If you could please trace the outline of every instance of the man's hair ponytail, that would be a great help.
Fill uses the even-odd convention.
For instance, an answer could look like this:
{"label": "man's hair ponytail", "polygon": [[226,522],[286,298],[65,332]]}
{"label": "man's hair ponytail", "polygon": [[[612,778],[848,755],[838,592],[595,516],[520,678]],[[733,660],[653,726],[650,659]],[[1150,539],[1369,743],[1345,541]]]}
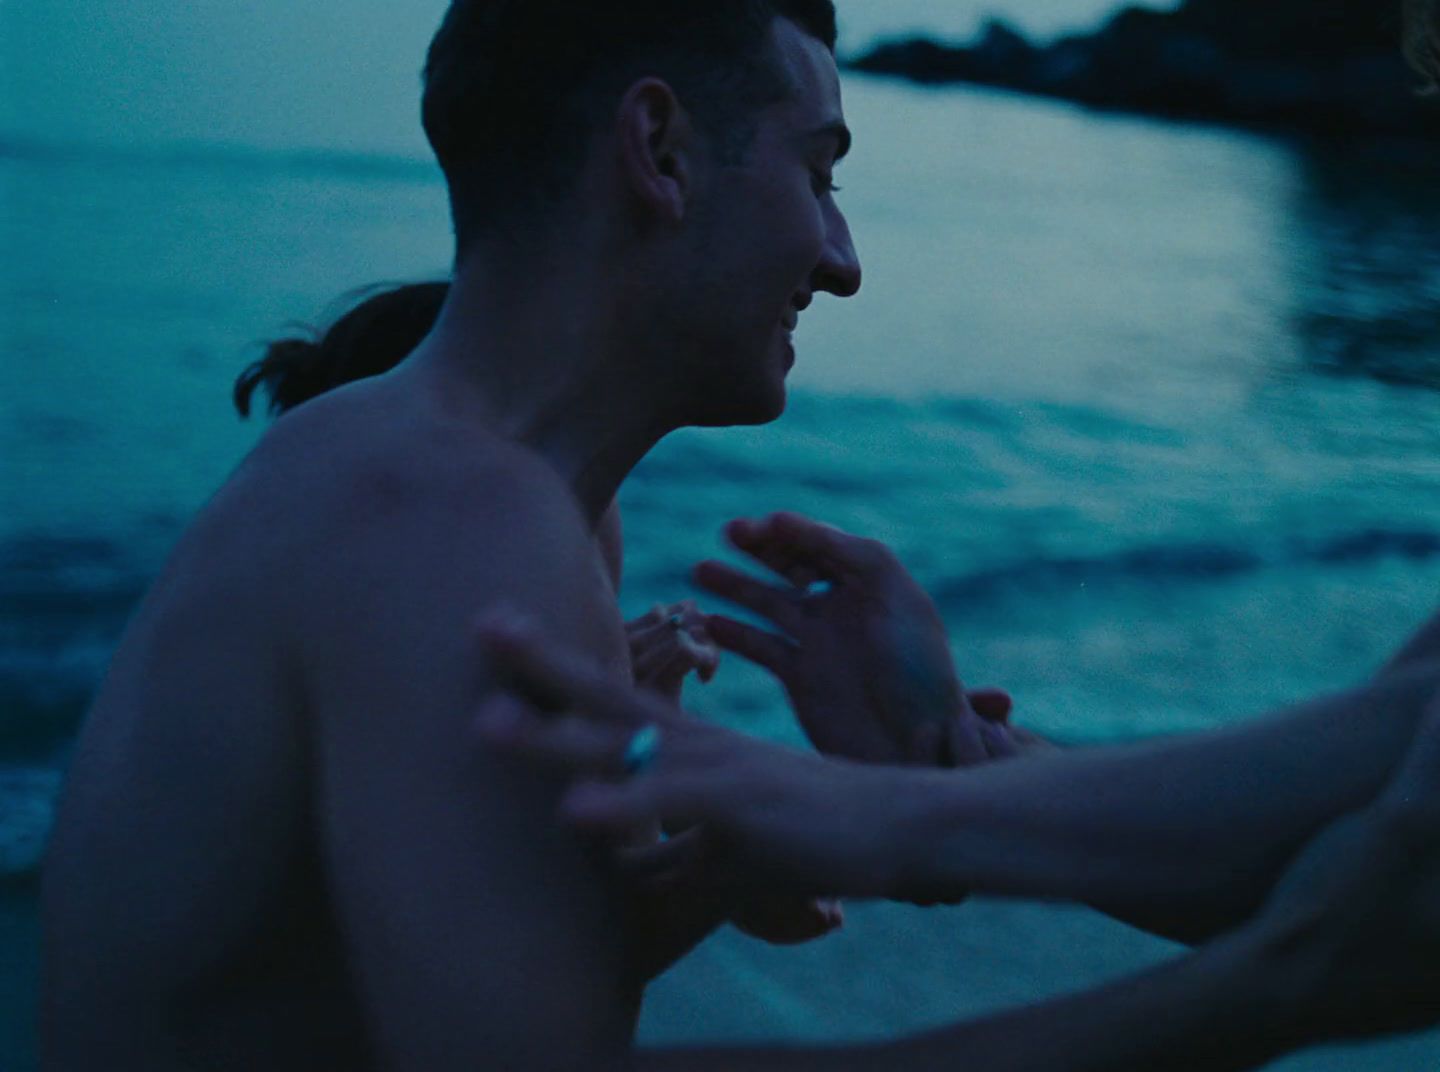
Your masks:
{"label": "man's hair ponytail", "polygon": [[368,295],[324,331],[278,340],[268,345],[264,356],[247,367],[234,382],[233,401],[241,417],[248,417],[255,392],[262,389],[268,397],[268,413],[277,417],[298,405],[343,384],[384,373],[398,365],[432,329],[449,289],[447,282],[430,282],[358,292],[352,298]]}

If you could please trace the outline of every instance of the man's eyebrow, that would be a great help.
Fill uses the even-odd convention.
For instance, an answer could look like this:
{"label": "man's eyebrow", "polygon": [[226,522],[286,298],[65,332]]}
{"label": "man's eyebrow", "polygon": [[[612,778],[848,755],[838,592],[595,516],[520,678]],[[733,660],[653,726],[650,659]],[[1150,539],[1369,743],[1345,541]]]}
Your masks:
{"label": "man's eyebrow", "polygon": [[850,150],[852,142],[852,136],[848,126],[842,121],[836,120],[825,124],[811,131],[808,136],[812,138],[831,136],[837,140],[837,150],[833,159],[837,162],[846,156]]}

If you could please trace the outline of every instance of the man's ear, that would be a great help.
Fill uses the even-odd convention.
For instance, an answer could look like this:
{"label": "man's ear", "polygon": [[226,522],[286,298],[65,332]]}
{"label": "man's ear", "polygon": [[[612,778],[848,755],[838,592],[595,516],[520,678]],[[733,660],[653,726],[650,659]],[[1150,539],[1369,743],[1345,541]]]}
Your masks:
{"label": "man's ear", "polygon": [[632,85],[622,98],[617,115],[620,167],[627,190],[647,214],[675,224],[682,220],[693,188],[696,145],[694,124],[669,85],[658,78],[645,78]]}

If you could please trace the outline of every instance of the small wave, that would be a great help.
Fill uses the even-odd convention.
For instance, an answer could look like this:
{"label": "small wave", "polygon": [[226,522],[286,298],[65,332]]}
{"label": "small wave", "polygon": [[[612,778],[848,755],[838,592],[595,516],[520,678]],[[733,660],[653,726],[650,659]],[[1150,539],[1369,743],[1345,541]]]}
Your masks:
{"label": "small wave", "polygon": [[1394,558],[1418,561],[1440,558],[1440,533],[1423,530],[1371,528],[1309,542],[1297,541],[1275,549],[1208,543],[1148,546],[1097,556],[1039,557],[941,581],[933,586],[933,595],[942,606],[967,606],[1019,594],[1040,594],[1136,582],[1180,585],[1230,579],[1276,568],[1307,565],[1361,565]]}
{"label": "small wave", "polygon": [[104,672],[120,634],[148,581],[138,564],[128,561],[125,551],[110,541],[82,537],[16,536],[0,545],[0,756],[21,757],[45,755],[74,732]]}
{"label": "small wave", "polygon": [[1369,530],[1334,539],[1309,550],[1305,557],[1315,561],[1334,564],[1371,561],[1378,558],[1395,557],[1419,560],[1440,556],[1440,533],[1424,531],[1404,531]]}
{"label": "small wave", "polygon": [[877,496],[892,493],[898,484],[906,483],[906,475],[889,472],[865,472],[850,466],[833,464],[834,449],[829,443],[804,441],[790,437],[781,449],[745,452],[715,446],[696,437],[680,437],[645,459],[626,488],[627,497],[651,494],[664,501],[674,494],[674,488],[693,489],[698,472],[713,484],[742,486],[762,500],[771,493],[790,492],[797,488],[844,496]]}
{"label": "small wave", "polygon": [[61,784],[61,775],[57,770],[40,768],[0,767],[0,885],[33,879],[38,871],[53,822],[55,807]]}
{"label": "small wave", "polygon": [[64,644],[54,647],[10,648],[0,655],[0,756],[16,757],[45,755],[74,734],[109,664],[118,634],[83,633]]}

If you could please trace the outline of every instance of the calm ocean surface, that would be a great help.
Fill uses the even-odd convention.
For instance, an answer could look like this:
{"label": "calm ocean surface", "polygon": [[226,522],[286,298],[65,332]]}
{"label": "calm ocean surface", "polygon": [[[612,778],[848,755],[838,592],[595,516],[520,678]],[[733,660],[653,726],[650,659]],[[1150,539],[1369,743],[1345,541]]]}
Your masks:
{"label": "calm ocean surface", "polygon": [[[790,414],[768,429],[677,434],[626,485],[627,611],[687,593],[687,567],[718,549],[714,534],[727,518],[786,506],[892,542],[939,599],[966,679],[1010,687],[1028,724],[1068,741],[1091,742],[1220,725],[1364,676],[1440,601],[1440,155],[1375,146],[1317,146],[1206,128],[1169,126],[980,91],[927,91],[852,76],[846,98],[857,147],[838,175],[867,275],[861,297],[821,301],[803,318]],[[259,434],[229,410],[228,385],[260,341],[297,319],[320,320],[340,293],[365,283],[439,275],[448,260],[443,190],[424,157],[109,148],[0,138],[0,369],[0,877],[33,867],[73,731],[125,618],[183,524]],[[654,990],[644,1029],[651,1039],[876,1036],[1066,989],[1166,955],[1170,949],[1079,910],[985,903],[940,912],[860,906],[842,935],[799,951],[777,951],[722,934]],[[734,661],[713,686],[690,693],[696,709],[755,732],[792,740],[778,689]],[[1425,1038],[1293,1061],[1293,1069],[1433,1068],[1440,1044]]]}

